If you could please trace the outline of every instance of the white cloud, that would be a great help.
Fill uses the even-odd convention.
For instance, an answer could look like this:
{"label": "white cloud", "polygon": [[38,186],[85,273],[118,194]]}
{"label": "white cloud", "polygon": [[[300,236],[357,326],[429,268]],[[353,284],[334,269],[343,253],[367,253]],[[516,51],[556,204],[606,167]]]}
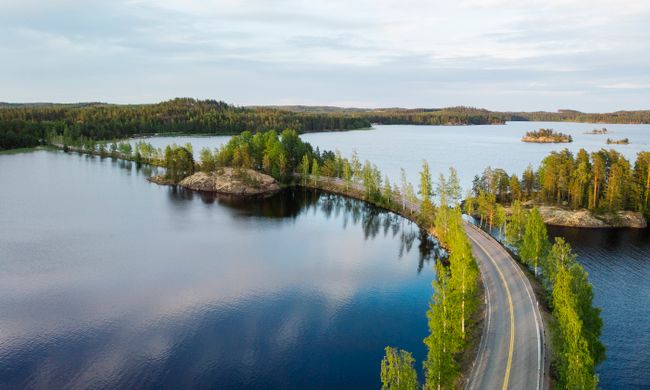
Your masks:
{"label": "white cloud", "polygon": [[[180,94],[227,99],[236,103],[259,104],[283,101],[318,101],[324,105],[347,101],[367,101],[379,105],[448,105],[444,92],[464,93],[467,105],[494,106],[495,100],[474,101],[473,89],[505,83],[512,90],[521,77],[529,82],[568,87],[585,92],[574,106],[580,109],[606,110],[598,94],[619,92],[635,88],[601,88],[597,85],[648,84],[648,76],[641,69],[650,67],[650,2],[627,0],[615,2],[600,0],[464,0],[457,2],[428,2],[412,0],[309,1],[299,0],[124,0],[111,2],[60,0],[43,3],[33,0],[0,5],[0,33],[11,38],[0,42],[0,53],[10,59],[0,64],[1,100],[43,100],[64,96],[66,100],[86,100],[90,96],[72,79],[64,92],[48,78],[62,77],[62,68],[91,76],[97,63],[104,73],[95,91],[103,101],[159,100]],[[416,85],[424,91],[439,91],[427,99],[411,101],[415,91],[403,89],[403,85]],[[45,57],[48,66],[39,68],[37,88],[27,82],[35,77],[29,64]],[[183,90],[146,83],[146,79],[172,79],[167,83],[181,85]],[[551,94],[542,106],[526,107],[532,109],[556,109]],[[496,103],[504,109],[523,101],[519,98]],[[313,89],[291,88],[298,78]],[[207,76],[208,82],[182,74],[178,71]],[[383,83],[384,96],[377,96],[374,83]],[[137,83],[141,96],[125,87]],[[513,81],[501,71],[512,70]],[[459,83],[469,79],[473,88]],[[445,76],[452,70],[456,71],[451,80]],[[239,84],[231,77],[240,74]]]}

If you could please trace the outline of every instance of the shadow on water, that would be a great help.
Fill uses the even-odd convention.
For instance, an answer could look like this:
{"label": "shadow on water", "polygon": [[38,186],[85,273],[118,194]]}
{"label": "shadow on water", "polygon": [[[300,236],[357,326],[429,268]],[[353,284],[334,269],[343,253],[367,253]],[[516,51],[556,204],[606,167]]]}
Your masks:
{"label": "shadow on water", "polygon": [[400,259],[412,250],[417,238],[418,242],[417,248],[419,252],[418,273],[428,264],[437,259],[446,260],[446,252],[440,246],[438,241],[414,223],[401,216],[363,201],[350,198],[313,189],[295,188],[288,188],[272,195],[245,197],[192,191],[174,185],[168,189],[169,199],[176,203],[183,203],[197,198],[206,204],[217,204],[225,207],[236,213],[238,217],[261,218],[279,220],[294,220],[300,216],[318,212],[328,219],[342,217],[342,227],[345,231],[349,225],[361,226],[365,240],[371,240],[379,235],[397,237],[400,241],[398,256]]}

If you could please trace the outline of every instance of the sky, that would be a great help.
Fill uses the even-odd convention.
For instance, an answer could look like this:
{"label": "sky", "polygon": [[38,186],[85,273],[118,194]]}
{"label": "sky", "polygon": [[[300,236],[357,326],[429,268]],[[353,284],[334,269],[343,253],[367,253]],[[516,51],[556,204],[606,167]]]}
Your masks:
{"label": "sky", "polygon": [[650,0],[633,0],[305,0],[0,0],[0,102],[65,102],[98,101],[116,103],[152,103],[176,97],[211,98],[239,105],[278,105],[293,104],[368,107],[440,107],[462,105],[498,110],[540,110],[575,109],[591,112],[639,109],[650,109]]}

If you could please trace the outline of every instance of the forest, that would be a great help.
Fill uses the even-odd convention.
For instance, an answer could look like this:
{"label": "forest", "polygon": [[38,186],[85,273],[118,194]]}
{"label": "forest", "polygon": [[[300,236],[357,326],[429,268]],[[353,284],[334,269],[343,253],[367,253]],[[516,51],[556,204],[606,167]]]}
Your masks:
{"label": "forest", "polygon": [[347,108],[324,106],[273,106],[286,110],[297,112],[324,113],[345,113],[369,119],[372,123],[395,124],[430,124],[434,125],[457,124],[501,124],[507,121],[530,121],[563,122],[607,123],[620,124],[645,124],[650,123],[650,110],[628,111],[620,111],[608,113],[585,113],[574,110],[559,110],[555,112],[548,112],[544,111],[532,112],[492,111],[479,108],[461,106],[442,108],[417,108],[413,109],[397,108],[379,108],[375,109]]}
{"label": "forest", "polygon": [[468,200],[482,209],[487,210],[486,215],[490,222],[498,223],[499,212],[497,204],[507,204],[517,201],[534,201],[544,204],[560,206],[571,209],[587,209],[597,212],[614,212],[623,210],[640,211],[646,218],[650,218],[650,152],[639,152],[633,165],[617,151],[602,149],[596,152],[589,153],[582,149],[575,155],[567,149],[558,152],[554,151],[543,159],[539,167],[535,170],[530,166],[526,168],[520,178],[514,174],[510,175],[503,169],[486,168],[482,174],[474,176],[472,193]]}
{"label": "forest", "polygon": [[0,105],[0,149],[9,149],[47,144],[49,138],[62,135],[66,144],[77,142],[81,139],[100,140],[111,140],[137,135],[172,133],[195,134],[238,134],[246,130],[263,131],[273,129],[293,129],[299,132],[358,129],[371,127],[367,119],[336,113],[299,113],[263,107],[250,108],[233,106],[220,101],[180,98],[156,104],[140,105],[118,105],[95,103],[67,105],[54,104],[24,105]]}
{"label": "forest", "polygon": [[135,135],[160,134],[238,134],[246,130],[256,132],[270,130],[293,129],[300,133],[318,131],[344,130],[369,128],[371,123],[386,124],[441,125],[471,125],[502,124],[508,121],[560,121],[626,123],[650,123],[650,111],[625,111],[602,114],[587,114],[570,110],[563,110],[554,113],[546,112],[499,112],[470,107],[464,107],[404,109],[400,108],[367,109],[297,106],[260,106],[240,107],[214,100],[199,100],[188,98],[178,98],[155,104],[125,105],[98,103],[56,104],[16,104],[0,103],[0,150],[46,145],[52,136],[63,136],[68,144],[84,139],[99,140],[119,139]]}

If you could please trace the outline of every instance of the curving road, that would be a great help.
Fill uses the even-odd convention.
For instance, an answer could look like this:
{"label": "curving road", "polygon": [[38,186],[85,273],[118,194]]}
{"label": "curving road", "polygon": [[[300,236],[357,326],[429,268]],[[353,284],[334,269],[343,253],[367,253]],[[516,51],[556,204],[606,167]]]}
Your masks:
{"label": "curving road", "polygon": [[[548,364],[545,355],[543,323],[534,292],[530,283],[516,262],[502,246],[486,233],[466,221],[465,229],[472,246],[472,251],[478,266],[485,289],[486,316],[479,348],[465,388],[466,390],[485,389],[492,390],[503,389],[526,389],[543,390],[549,388]],[[403,203],[413,216],[419,213],[419,205],[407,201],[400,197],[395,197],[394,202]],[[345,185],[341,179],[319,179],[326,184],[340,186]],[[363,185],[352,184],[355,190],[363,192]]]}
{"label": "curving road", "polygon": [[538,308],[538,304],[530,283],[514,260],[504,248],[492,238],[472,224],[466,223],[465,230],[470,240],[475,258],[480,270],[485,289],[486,313],[483,333],[475,361],[466,386],[467,390],[480,389],[548,389],[544,351],[544,332],[542,319]]}

